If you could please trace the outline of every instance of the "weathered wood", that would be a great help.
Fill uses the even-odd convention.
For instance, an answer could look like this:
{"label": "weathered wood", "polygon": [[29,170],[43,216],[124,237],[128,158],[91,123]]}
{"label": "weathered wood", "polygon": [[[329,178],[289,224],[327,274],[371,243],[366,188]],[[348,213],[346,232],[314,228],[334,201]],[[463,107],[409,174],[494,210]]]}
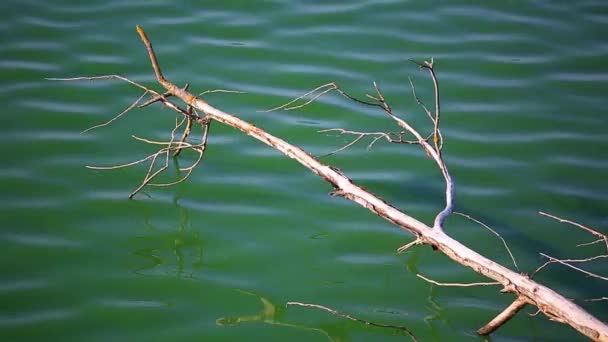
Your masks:
{"label": "weathered wood", "polygon": [[[355,202],[397,226],[415,235],[420,243],[433,246],[454,261],[486,277],[497,281],[504,287],[503,291],[516,295],[519,309],[519,302],[534,305],[550,319],[569,325],[584,335],[596,341],[608,342],[608,326],[571,301],[545,286],[540,284],[526,276],[510,270],[481,255],[448,236],[442,229],[432,228],[399,210],[372,193],[358,186],[338,170],[322,163],[304,150],[268,133],[262,129],[235,116],[216,108],[184,89],[177,87],[163,77],[151,44],[142,29],[138,25],[137,30],[146,47],[159,83],[170,93],[205,114],[206,118],[214,120],[232,127],[266,144],[298,162],[331,184],[336,189],[333,193]],[[440,150],[436,148],[431,150],[439,154]]]}

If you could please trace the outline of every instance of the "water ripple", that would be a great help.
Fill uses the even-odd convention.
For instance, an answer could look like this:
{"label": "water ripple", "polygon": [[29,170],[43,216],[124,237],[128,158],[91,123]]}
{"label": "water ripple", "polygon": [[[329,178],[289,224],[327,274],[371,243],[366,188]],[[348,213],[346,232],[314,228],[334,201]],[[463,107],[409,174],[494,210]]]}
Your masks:
{"label": "water ripple", "polygon": [[57,29],[66,30],[71,29],[82,28],[82,22],[65,22],[53,20],[47,17],[40,17],[26,16],[21,18],[23,24],[34,26],[46,29]]}
{"label": "water ripple", "polygon": [[37,234],[39,235],[34,235],[23,233],[5,233],[0,235],[3,240],[14,243],[24,246],[37,246],[57,248],[77,248],[81,247],[81,243],[79,242],[55,236]]}
{"label": "water ripple", "polygon": [[48,113],[75,113],[79,114],[84,113],[100,113],[103,111],[102,107],[89,105],[85,103],[73,101],[67,102],[62,102],[51,100],[31,99],[23,99],[19,101],[19,104],[25,108],[35,109],[44,111]]}
{"label": "water ripple", "polygon": [[234,215],[241,215],[245,216],[254,215],[279,215],[281,211],[277,209],[265,206],[259,206],[252,204],[247,205],[230,202],[221,203],[217,202],[212,203],[208,202],[196,202],[189,200],[185,200],[181,202],[184,207],[194,209],[200,212],[227,213]]}
{"label": "water ripple", "polygon": [[48,280],[39,280],[27,279],[29,280],[8,281],[4,281],[0,282],[0,293],[11,293],[23,291],[27,291],[38,290],[46,288],[49,288],[49,284]]}
{"label": "water ripple", "polygon": [[337,262],[343,262],[348,264],[365,265],[383,265],[396,263],[398,261],[398,257],[395,255],[386,255],[368,254],[358,253],[356,254],[353,253],[349,254],[344,254],[337,257]]}
{"label": "water ripple", "polygon": [[161,302],[155,301],[138,300],[128,299],[106,299],[104,300],[99,300],[99,303],[103,306],[113,308],[128,308],[126,309],[135,308],[161,308],[169,306],[169,304]]}
{"label": "water ripple", "polygon": [[21,313],[9,316],[4,316],[0,315],[0,326],[11,327],[21,325],[29,325],[38,324],[51,321],[62,321],[77,316],[79,312],[75,309],[65,309],[43,310],[25,313]]}
{"label": "water ripple", "polygon": [[0,68],[9,70],[18,69],[34,71],[45,72],[51,73],[50,72],[59,70],[60,68],[58,64],[48,63],[43,62],[39,61],[15,60],[9,60],[5,59],[0,61]]}
{"label": "water ripple", "polygon": [[596,143],[605,141],[605,136],[602,134],[591,134],[582,132],[550,131],[540,132],[536,131],[515,133],[482,132],[458,129],[451,129],[450,134],[452,139],[457,139],[461,141],[489,144],[523,144],[528,145],[534,143],[550,143],[556,141],[570,141]]}
{"label": "water ripple", "polygon": [[485,7],[473,6],[446,6],[439,9],[439,12],[443,15],[453,17],[474,18],[481,21],[491,21],[492,25],[497,25],[503,23],[531,26],[538,28],[548,29],[554,31],[570,31],[572,26],[550,17],[525,15],[514,12],[509,12],[502,10],[496,10]]}

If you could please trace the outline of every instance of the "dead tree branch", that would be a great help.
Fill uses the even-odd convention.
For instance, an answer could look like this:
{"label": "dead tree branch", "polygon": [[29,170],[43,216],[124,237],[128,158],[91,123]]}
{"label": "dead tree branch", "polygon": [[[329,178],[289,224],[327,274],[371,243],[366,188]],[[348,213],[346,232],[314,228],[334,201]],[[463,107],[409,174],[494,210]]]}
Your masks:
{"label": "dead tree branch", "polygon": [[[435,72],[433,60],[418,64],[420,68],[428,70],[435,90],[435,112],[431,115],[433,123],[432,143],[409,124],[394,114],[376,83],[373,84],[377,95],[366,96],[372,101],[363,101],[350,96],[333,82],[320,87],[307,94],[313,98],[303,104],[308,105],[321,96],[334,90],[355,102],[380,108],[405,132],[412,135],[413,139],[438,166],[445,180],[445,207],[436,216],[432,227],[404,213],[370,192],[355,184],[339,170],[320,162],[314,157],[298,147],[270,134],[262,129],[233,115],[216,108],[187,90],[176,86],[164,78],[151,44],[142,28],[136,28],[146,48],[158,82],[166,89],[166,96],[119,76],[110,76],[133,84],[160,98],[160,102],[190,119],[195,123],[204,125],[205,120],[212,120],[232,127],[272,147],[298,162],[328,182],[334,189],[333,194],[355,202],[415,236],[417,240],[405,246],[412,246],[419,243],[432,246],[454,261],[490,279],[503,286],[503,292],[513,293],[524,301],[539,308],[547,317],[569,325],[591,339],[608,342],[608,326],[594,317],[578,306],[549,288],[525,276],[510,270],[479,254],[447,235],[443,228],[446,218],[452,213],[454,185],[441,153],[443,141],[440,131],[440,107],[439,86]],[[203,117],[180,108],[168,100],[169,95],[179,98],[185,105],[203,113]],[[177,149],[185,147],[184,143],[172,138],[164,149]],[[286,110],[302,108],[293,101],[272,110],[284,109]],[[152,157],[148,156],[145,160],[156,160],[161,154],[156,154]]]}

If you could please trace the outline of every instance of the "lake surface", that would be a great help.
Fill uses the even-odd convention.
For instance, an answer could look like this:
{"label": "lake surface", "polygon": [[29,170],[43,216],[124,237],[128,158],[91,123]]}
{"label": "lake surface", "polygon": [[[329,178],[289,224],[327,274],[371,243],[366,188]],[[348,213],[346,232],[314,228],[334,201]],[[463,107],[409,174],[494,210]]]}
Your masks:
{"label": "lake surface", "polygon": [[[423,246],[399,255],[394,251],[413,238],[354,203],[328,196],[331,187],[287,157],[228,127],[213,125],[206,157],[187,182],[169,188],[147,188],[131,201],[126,197],[144,179],[146,165],[114,171],[92,171],[84,165],[114,165],[146,157],[155,147],[132,140],[131,135],[166,141],[174,124],[175,114],[158,106],[132,112],[110,125],[82,135],[80,131],[110,119],[142,94],[120,81],[52,82],[43,78],[119,74],[154,87],[154,75],[134,25],[146,28],[167,77],[176,84],[190,83],[193,93],[211,89],[239,90],[247,94],[208,93],[205,100],[319,156],[337,149],[353,138],[316,131],[336,127],[365,131],[393,131],[398,129],[382,112],[352,103],[337,94],[328,94],[310,106],[294,111],[259,112],[286,102],[322,84],[334,81],[358,97],[372,92],[376,80],[396,113],[426,133],[432,126],[412,97],[408,77],[412,77],[420,98],[432,104],[432,83],[409,59],[421,61],[434,57],[442,93],[444,154],[456,183],[456,209],[484,221],[505,237],[522,272],[531,272],[544,261],[539,252],[565,259],[602,254],[601,246],[574,247],[593,239],[581,231],[537,215],[539,209],[606,231],[608,224],[608,112],[608,4],[604,1],[211,1],[196,2],[150,1],[9,1],[0,4],[1,141],[0,194],[0,340],[5,341],[400,341],[409,339],[398,331],[368,326],[313,309],[285,305],[289,300],[323,305],[375,323],[408,326],[421,341],[482,341],[474,332],[513,300],[492,287],[450,288],[432,286],[416,277],[417,272],[442,282],[486,281],[482,277]],[[377,143],[369,152],[365,142],[322,160],[343,170],[351,179],[429,225],[443,204],[443,183],[439,171],[417,147]],[[584,300],[606,296],[606,283],[552,264],[535,278],[571,298],[604,321],[608,321],[607,303]],[[585,341],[576,331],[526,310],[492,336],[491,341]],[[514,268],[500,241],[488,231],[460,217],[450,217],[445,230],[468,246],[508,267]],[[608,275],[606,261],[585,265],[590,271]],[[178,162],[183,168],[196,157],[186,153]],[[178,178],[172,162],[164,181]]]}

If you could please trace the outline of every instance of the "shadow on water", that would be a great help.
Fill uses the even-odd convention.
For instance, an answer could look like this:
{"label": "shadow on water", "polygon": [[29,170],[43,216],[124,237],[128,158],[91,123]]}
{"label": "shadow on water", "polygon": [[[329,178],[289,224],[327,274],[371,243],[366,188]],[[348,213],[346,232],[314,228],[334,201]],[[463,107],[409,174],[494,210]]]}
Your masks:
{"label": "shadow on water", "polygon": [[[171,201],[178,216],[175,224],[153,222],[156,216],[149,212],[144,219],[145,235],[135,239],[137,247],[131,252],[136,258],[131,264],[132,272],[139,276],[158,276],[162,278],[171,277],[188,280],[194,280],[201,292],[205,293],[204,297],[210,296],[220,290],[201,273],[207,268],[222,268],[222,263],[210,263],[205,260],[205,238],[199,224],[192,222],[190,210],[180,204],[182,192],[177,188]],[[381,334],[402,335],[409,339],[400,329],[387,327],[382,329],[372,327],[328,314],[314,309],[288,310],[286,304],[277,303],[268,297],[240,288],[225,289],[233,295],[223,294],[232,298],[225,303],[218,302],[213,309],[204,305],[200,306],[201,313],[210,310],[215,313],[205,312],[204,316],[224,311],[236,310],[236,314],[218,317],[215,321],[216,326],[222,328],[259,324],[300,330],[322,335],[329,341],[351,341],[353,325],[361,329],[366,329],[368,334]],[[435,329],[434,321],[447,322],[440,306],[433,301],[433,288],[428,300],[433,309],[428,310],[431,314],[423,320],[431,329]],[[248,301],[242,299],[242,295],[257,299],[259,311],[252,313]],[[178,161],[174,160],[174,167],[177,177],[180,178]],[[304,320],[310,322],[309,316],[319,317],[311,323],[298,323]],[[233,301],[240,303],[235,309]],[[287,317],[292,310],[292,317]]]}
{"label": "shadow on water", "polygon": [[[236,292],[257,298],[260,302],[262,307],[256,314],[251,314],[236,316],[229,316],[218,318],[215,323],[220,326],[234,326],[242,324],[255,323],[261,323],[269,325],[285,327],[318,333],[324,336],[331,342],[349,341],[352,339],[347,328],[351,322],[346,319],[340,318],[334,323],[312,324],[293,323],[287,322],[287,310],[285,306],[278,305],[272,302],[271,299],[255,293],[237,289]],[[376,332],[388,332],[394,335],[401,335],[408,340],[411,338],[398,326],[375,326],[372,322],[365,324],[361,321],[353,323],[363,328],[376,330]],[[306,310],[314,312],[315,310]]]}
{"label": "shadow on water", "polygon": [[344,338],[328,330],[299,324],[283,322],[286,309],[282,306],[274,304],[269,298],[247,291],[237,289],[238,292],[247,295],[256,297],[260,302],[262,307],[258,313],[238,316],[229,316],[218,318],[215,323],[220,326],[234,326],[247,323],[262,323],[264,324],[280,326],[317,332],[327,337],[329,341],[344,341]]}

